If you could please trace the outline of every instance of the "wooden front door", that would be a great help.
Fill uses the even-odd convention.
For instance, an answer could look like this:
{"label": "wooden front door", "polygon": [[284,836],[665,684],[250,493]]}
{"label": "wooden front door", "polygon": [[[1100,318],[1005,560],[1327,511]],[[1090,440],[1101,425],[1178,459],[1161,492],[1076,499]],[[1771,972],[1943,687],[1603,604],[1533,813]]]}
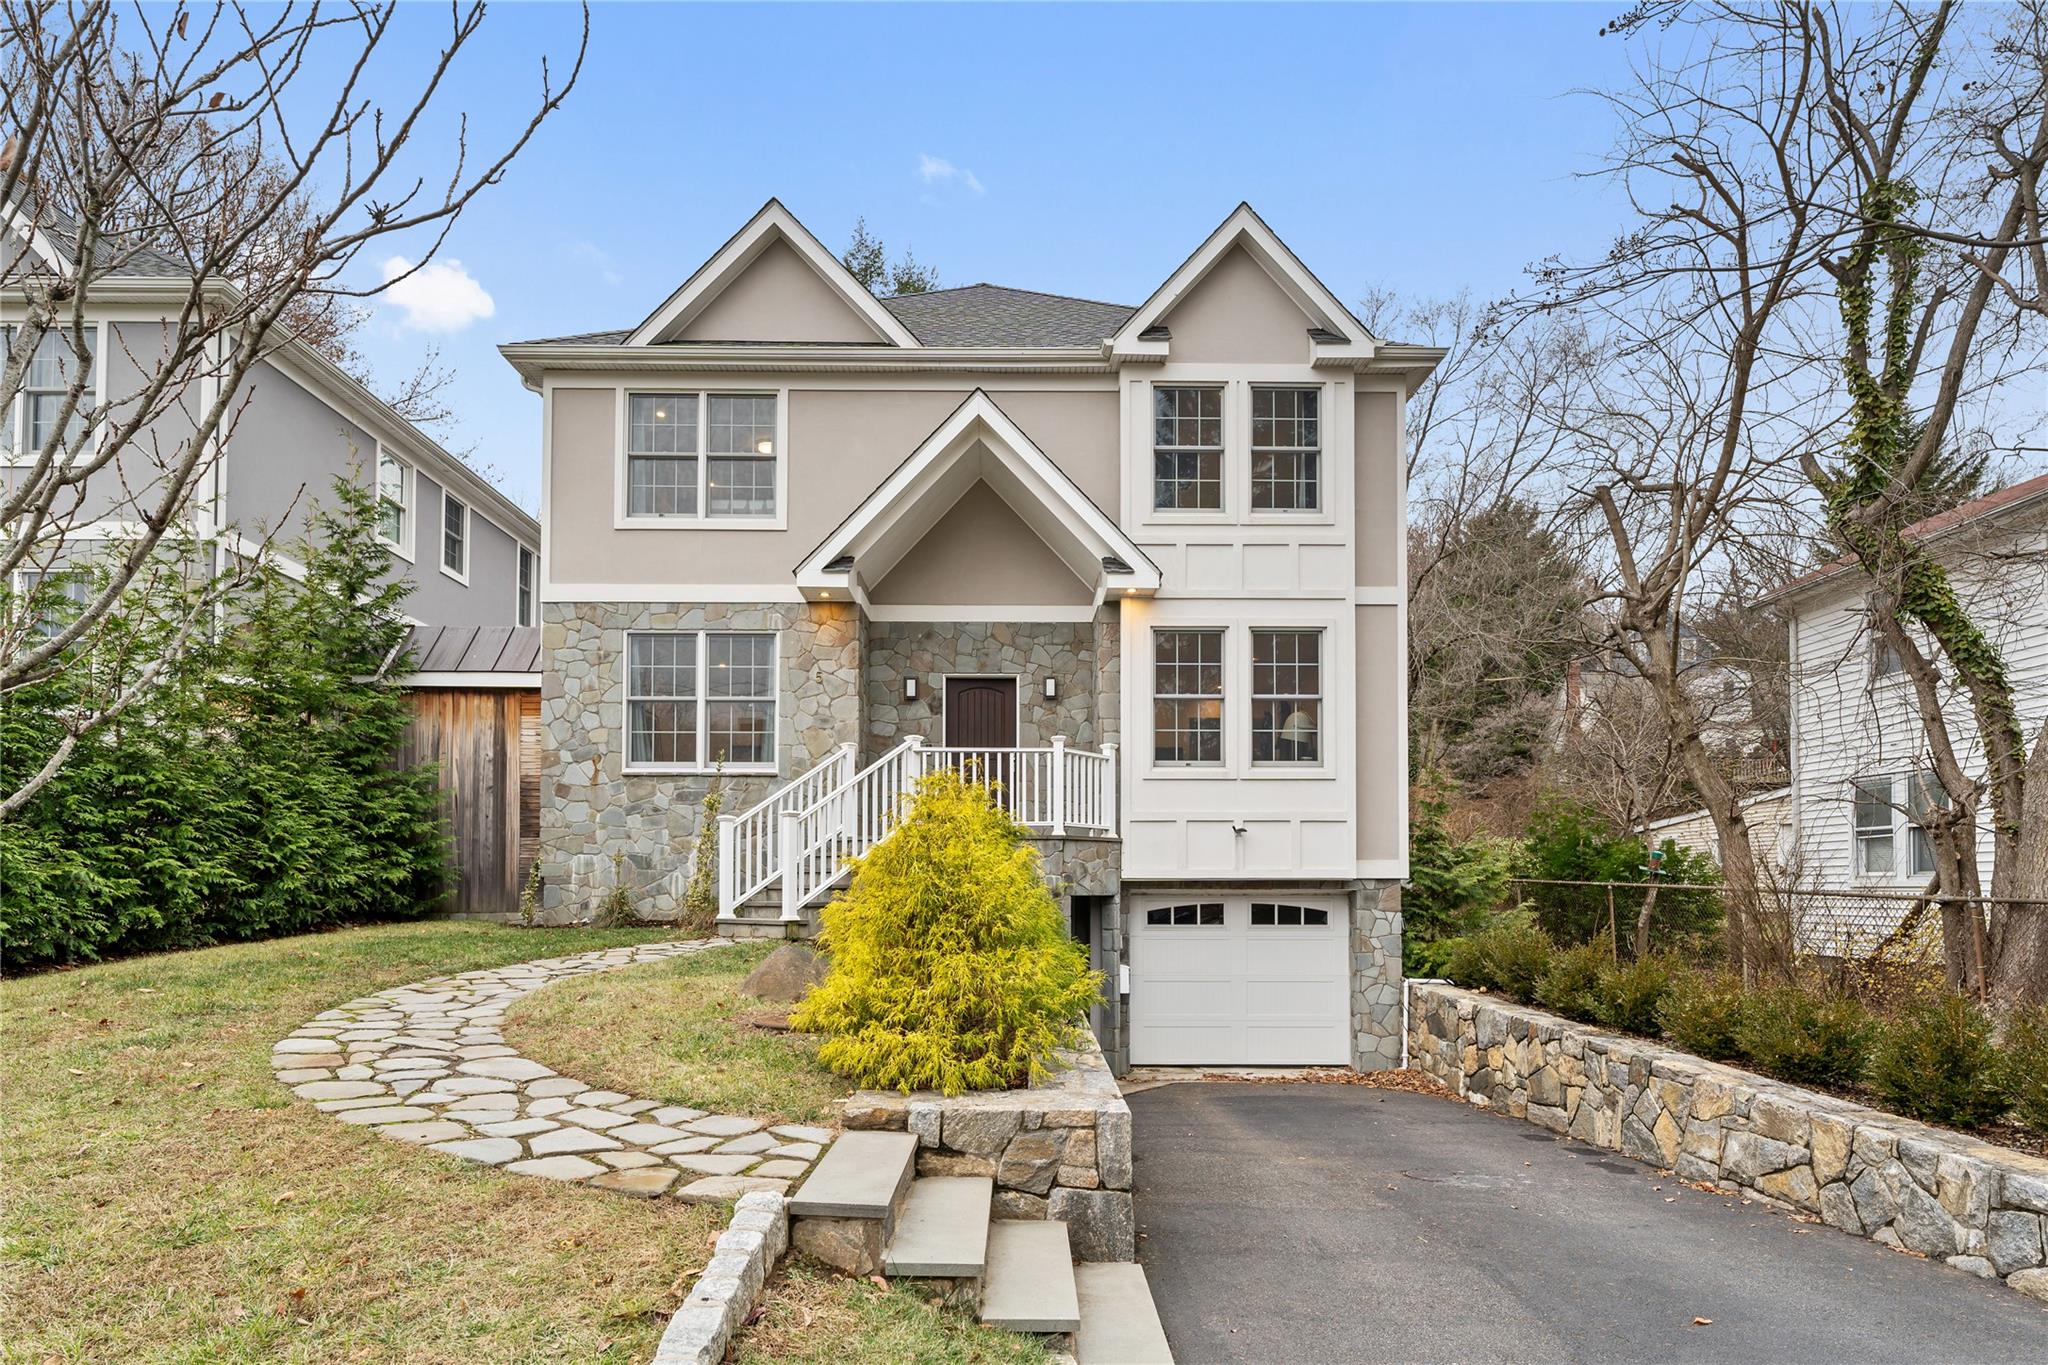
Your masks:
{"label": "wooden front door", "polygon": [[944,717],[945,744],[949,747],[980,748],[1014,748],[1017,742],[1017,680],[1013,678],[947,678]]}

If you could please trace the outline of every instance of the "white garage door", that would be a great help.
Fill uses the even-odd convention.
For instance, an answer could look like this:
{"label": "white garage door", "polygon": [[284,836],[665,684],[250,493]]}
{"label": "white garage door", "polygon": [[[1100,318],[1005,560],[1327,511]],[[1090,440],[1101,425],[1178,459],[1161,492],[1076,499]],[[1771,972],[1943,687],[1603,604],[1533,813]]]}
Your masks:
{"label": "white garage door", "polygon": [[1185,897],[1134,897],[1131,915],[1131,1063],[1157,1065],[1235,1064],[1244,1065],[1348,1064],[1349,1060],[1348,907],[1342,898]]}

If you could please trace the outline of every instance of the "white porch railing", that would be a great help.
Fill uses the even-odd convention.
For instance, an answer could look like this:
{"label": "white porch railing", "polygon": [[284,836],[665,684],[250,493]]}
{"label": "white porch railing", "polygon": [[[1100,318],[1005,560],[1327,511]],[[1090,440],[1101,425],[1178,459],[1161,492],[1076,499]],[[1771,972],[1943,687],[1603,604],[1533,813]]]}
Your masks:
{"label": "white porch railing", "polygon": [[824,793],[844,783],[854,774],[856,746],[850,741],[838,747],[817,765],[744,812],[719,816],[718,861],[719,901],[722,914],[765,890],[780,875],[782,863],[780,844],[783,812],[808,806]]}
{"label": "white porch railing", "polygon": [[[740,904],[779,881],[783,920],[800,920],[803,906],[846,876],[848,861],[872,848],[896,828],[904,799],[922,775],[943,768],[955,768],[996,790],[996,799],[1021,825],[1059,838],[1075,834],[1114,835],[1117,829],[1115,744],[1105,745],[1101,753],[1069,749],[1062,737],[1041,748],[928,747],[912,736],[869,765],[822,790],[807,786],[808,801],[785,800],[783,791],[721,827],[721,913],[729,915]],[[770,837],[760,829],[759,821],[771,810],[778,829]],[[727,875],[728,848],[742,861]],[[817,769],[784,791],[810,783]],[[772,852],[775,864],[764,867],[761,860]]]}

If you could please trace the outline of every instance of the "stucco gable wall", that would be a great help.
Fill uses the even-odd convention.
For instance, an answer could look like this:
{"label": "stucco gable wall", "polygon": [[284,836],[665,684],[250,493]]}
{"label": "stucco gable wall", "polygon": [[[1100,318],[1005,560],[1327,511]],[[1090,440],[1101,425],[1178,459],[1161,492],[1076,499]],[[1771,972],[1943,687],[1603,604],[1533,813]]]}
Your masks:
{"label": "stucco gable wall", "polygon": [[1225,255],[1163,320],[1171,334],[1171,358],[1176,362],[1221,363],[1304,363],[1309,357],[1308,329],[1315,324],[1241,246]]}
{"label": "stucco gable wall", "polygon": [[878,604],[966,606],[1075,605],[1091,602],[1093,592],[987,483],[978,483],[941,516],[939,523],[880,580],[869,588],[869,600]]}
{"label": "stucco gable wall", "polygon": [[767,247],[684,327],[678,337],[688,341],[800,342],[823,343],[877,343],[884,339],[784,241],[777,241]]}

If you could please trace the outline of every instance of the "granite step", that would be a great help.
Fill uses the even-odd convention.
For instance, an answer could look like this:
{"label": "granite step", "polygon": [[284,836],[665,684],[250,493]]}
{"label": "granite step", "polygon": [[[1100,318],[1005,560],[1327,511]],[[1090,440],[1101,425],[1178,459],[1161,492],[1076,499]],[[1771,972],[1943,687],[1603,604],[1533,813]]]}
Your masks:
{"label": "granite step", "polygon": [[989,1235],[993,1180],[987,1177],[922,1177],[914,1180],[883,1261],[886,1275],[977,1279],[984,1273]]}
{"label": "granite step", "polygon": [[1067,1224],[1057,1221],[1005,1221],[992,1222],[988,1235],[981,1322],[1017,1332],[1044,1333],[1071,1333],[1080,1326],[1080,1311]]}
{"label": "granite step", "polygon": [[1135,1263],[1100,1262],[1079,1264],[1073,1269],[1079,1304],[1079,1326],[1074,1340],[1077,1365],[1172,1365],[1172,1357],[1143,1268]]}
{"label": "granite step", "polygon": [[853,1131],[844,1134],[830,1147],[789,1202],[790,1217],[848,1218],[889,1220],[912,1179],[917,1140],[912,1134],[880,1131]]}

